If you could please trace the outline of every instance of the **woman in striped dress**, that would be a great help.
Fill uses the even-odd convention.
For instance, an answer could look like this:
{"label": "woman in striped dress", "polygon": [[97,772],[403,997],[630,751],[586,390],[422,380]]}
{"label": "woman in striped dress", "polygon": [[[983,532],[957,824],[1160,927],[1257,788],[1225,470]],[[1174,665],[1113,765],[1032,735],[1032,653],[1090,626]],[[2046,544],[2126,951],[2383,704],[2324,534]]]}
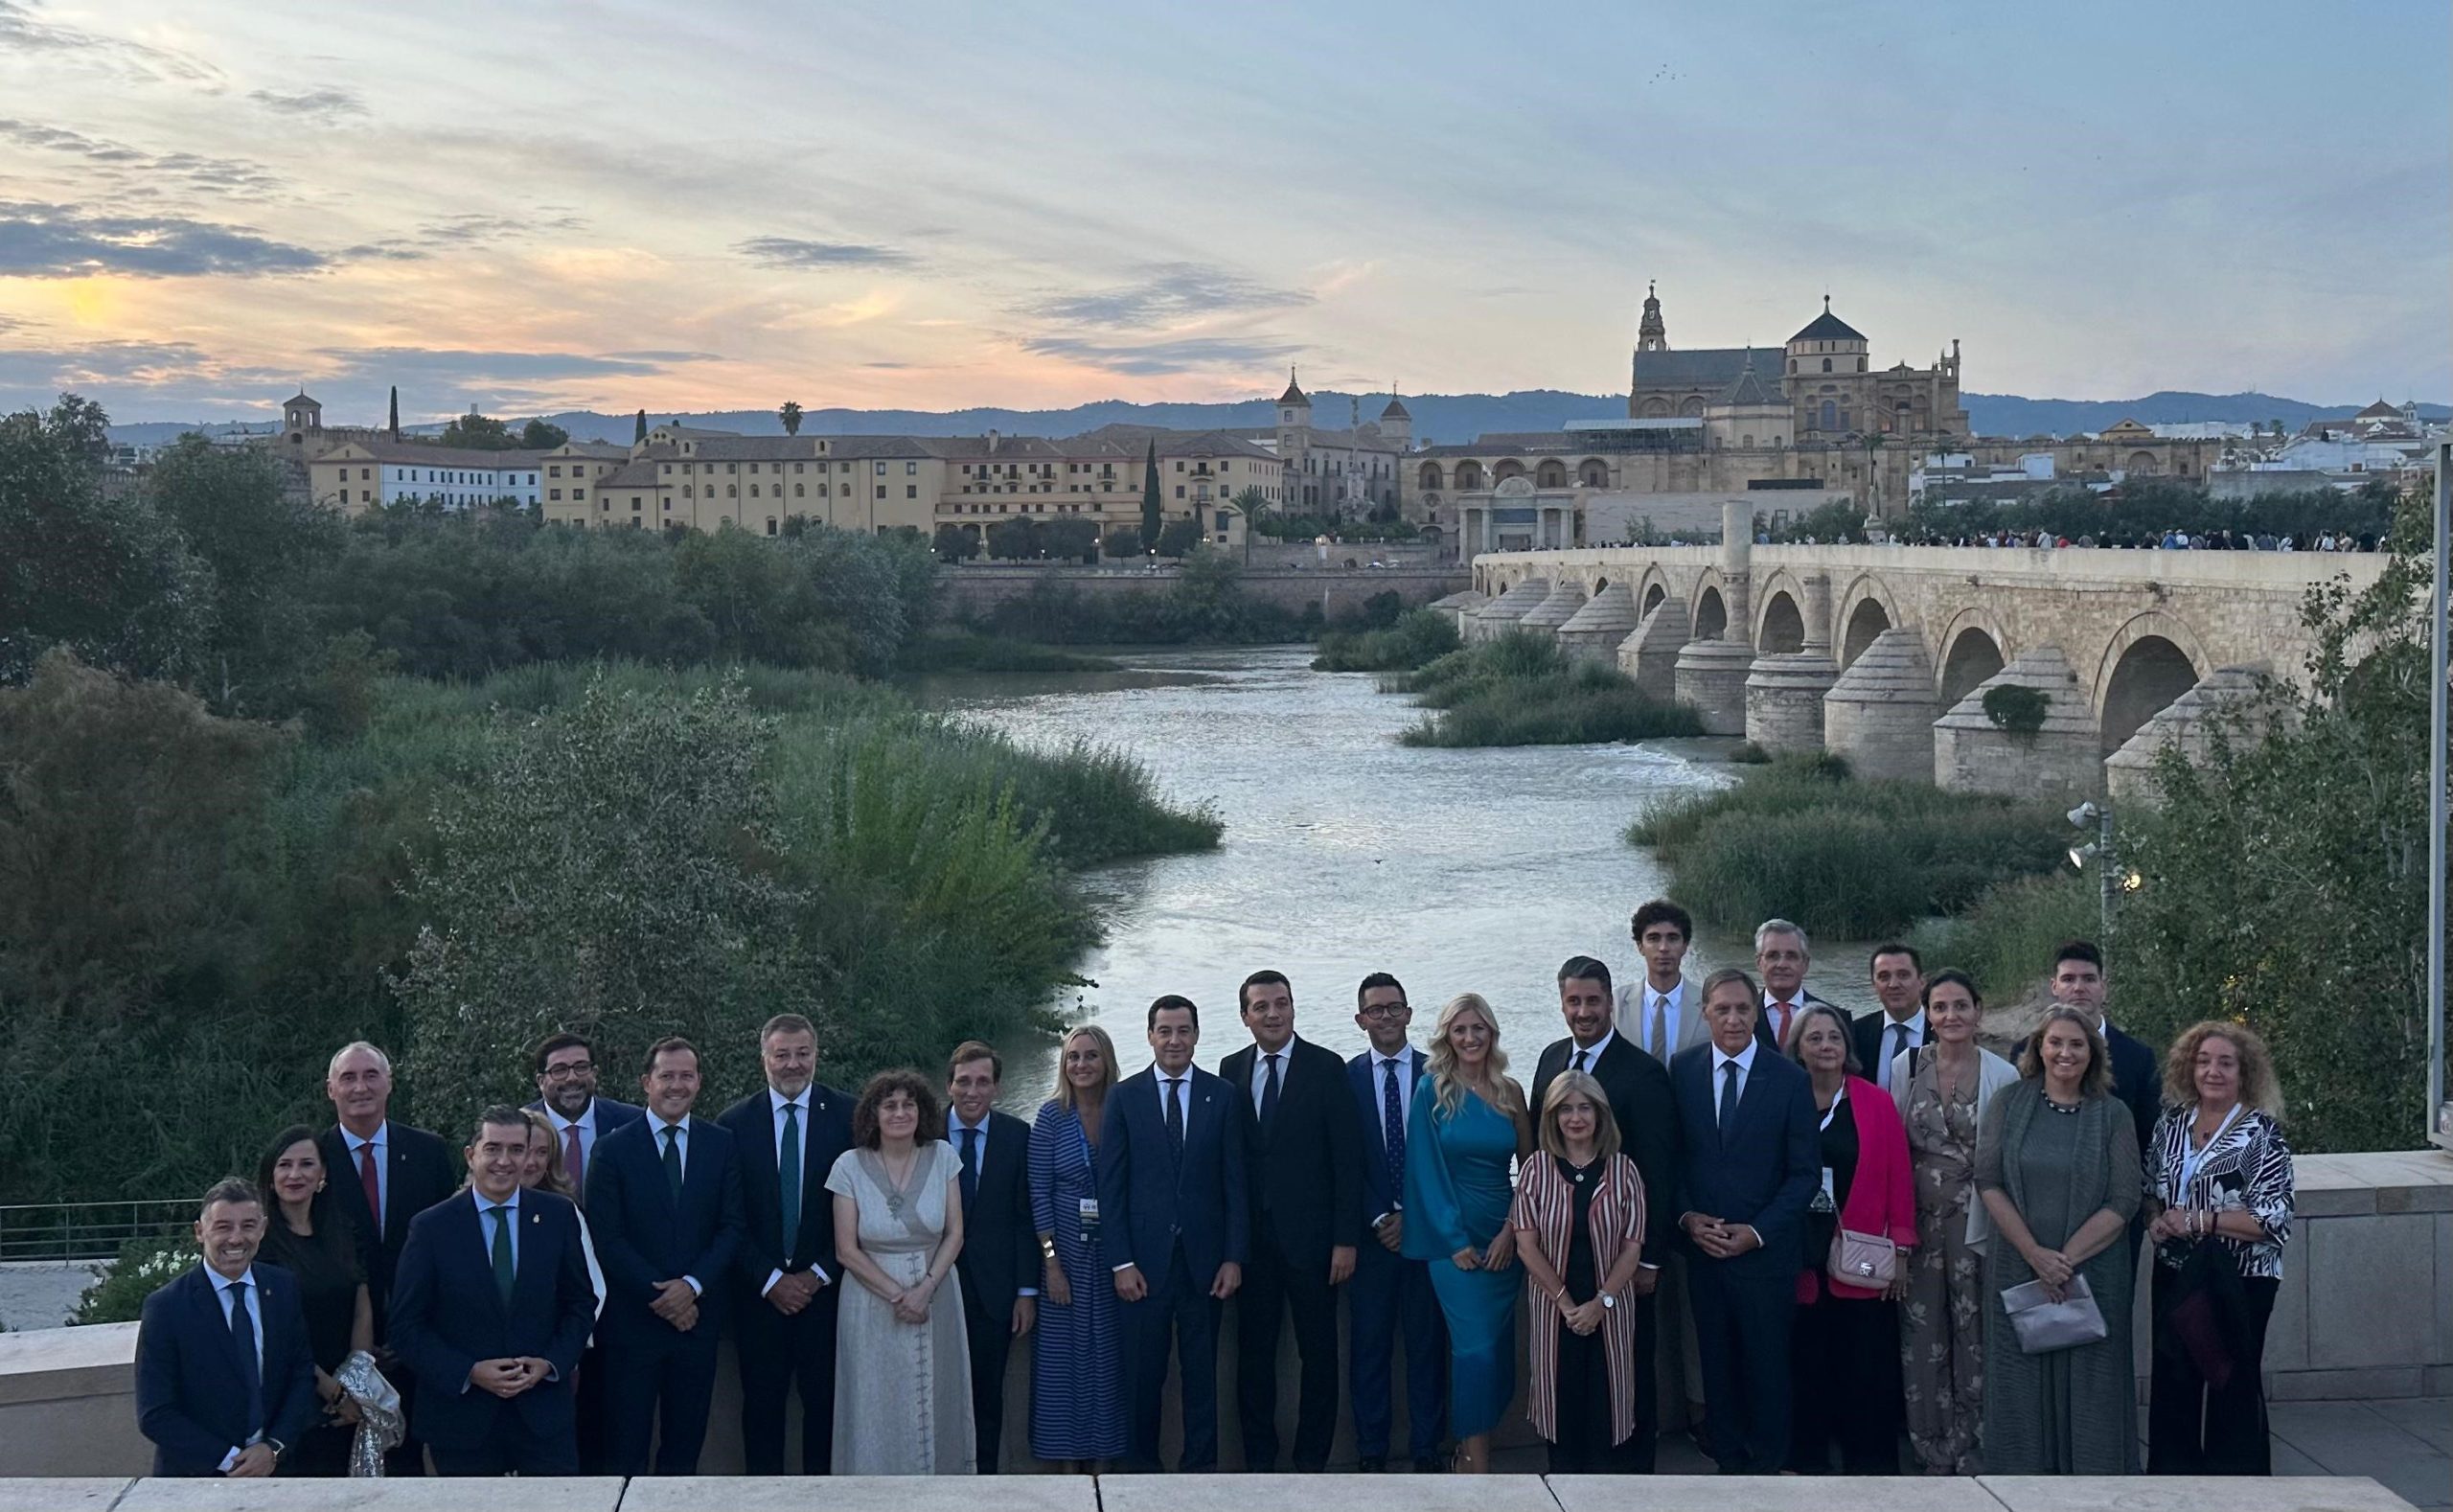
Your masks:
{"label": "woman in striped dress", "polygon": [[1540,1118],[1539,1152],[1522,1164],[1510,1222],[1519,1236],[1515,1253],[1526,1271],[1529,1334],[1528,1419],[1548,1445],[1550,1474],[1625,1474],[1643,1468],[1638,1453],[1634,1276],[1639,1267],[1645,1218],[1645,1196],[1639,1171],[1624,1153],[1606,1092],[1590,1074],[1569,1070],[1550,1083]]}
{"label": "woman in striped dress", "polygon": [[1116,1300],[1099,1233],[1094,1160],[1106,1098],[1119,1072],[1111,1037],[1094,1025],[1068,1032],[1061,1044],[1057,1094],[1038,1111],[1028,1148],[1028,1183],[1044,1272],[1033,1357],[1030,1443],[1034,1456],[1084,1474],[1095,1471],[1099,1460],[1121,1457],[1127,1448],[1127,1424],[1122,1398],[1122,1358]]}

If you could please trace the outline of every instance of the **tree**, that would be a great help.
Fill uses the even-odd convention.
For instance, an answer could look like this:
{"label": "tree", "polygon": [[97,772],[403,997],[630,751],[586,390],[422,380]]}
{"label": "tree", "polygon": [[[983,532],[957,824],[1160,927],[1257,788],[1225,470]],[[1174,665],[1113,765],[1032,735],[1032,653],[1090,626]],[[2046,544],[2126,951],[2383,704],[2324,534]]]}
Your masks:
{"label": "tree", "polygon": [[932,541],[932,550],[940,560],[951,563],[969,561],[978,556],[981,550],[980,535],[976,527],[945,523],[938,526]]}
{"label": "tree", "polygon": [[1141,509],[1141,536],[1144,550],[1158,551],[1164,526],[1158,469],[1154,437],[1149,441]]}
{"label": "tree", "polygon": [[634,422],[634,445],[646,442],[648,434],[648,424],[645,412],[642,408],[637,411]]}
{"label": "tree", "polygon": [[387,425],[387,438],[397,444],[401,439],[401,429],[397,384],[390,387]]}
{"label": "tree", "polygon": [[1129,526],[1111,529],[1100,541],[1103,554],[1113,561],[1137,558],[1143,555],[1142,538],[1137,528]]}
{"label": "tree", "polygon": [[1027,516],[1015,516],[991,522],[985,529],[985,546],[989,557],[997,560],[1036,560],[1043,548],[1040,529],[1036,521]]}
{"label": "tree", "polygon": [[300,582],[309,569],[337,552],[343,528],[331,510],[287,496],[279,464],[260,449],[218,447],[191,436],[160,457],[146,479],[146,492],[209,569],[214,583],[212,633],[209,642],[196,648],[198,683],[218,712],[279,716],[288,712],[287,692],[309,671],[319,646]]}
{"label": "tree", "polygon": [[566,445],[570,439],[567,430],[537,418],[532,418],[526,424],[520,433],[517,445],[519,448],[541,451],[549,451]]}
{"label": "tree", "polygon": [[1094,560],[1099,546],[1098,529],[1090,520],[1078,517],[1060,517],[1045,521],[1041,529],[1041,547],[1048,558],[1062,560],[1070,559]]}
{"label": "tree", "polygon": [[796,401],[788,401],[783,403],[779,411],[779,418],[788,436],[797,436],[801,425],[803,413],[802,406]]}
{"label": "tree", "polygon": [[1204,538],[1198,524],[1190,519],[1180,518],[1166,522],[1158,535],[1156,545],[1157,555],[1167,558],[1182,558],[1195,552]]}
{"label": "tree", "polygon": [[500,450],[513,448],[515,442],[504,422],[480,414],[472,409],[469,414],[455,417],[446,427],[440,439],[443,446],[470,449]]}

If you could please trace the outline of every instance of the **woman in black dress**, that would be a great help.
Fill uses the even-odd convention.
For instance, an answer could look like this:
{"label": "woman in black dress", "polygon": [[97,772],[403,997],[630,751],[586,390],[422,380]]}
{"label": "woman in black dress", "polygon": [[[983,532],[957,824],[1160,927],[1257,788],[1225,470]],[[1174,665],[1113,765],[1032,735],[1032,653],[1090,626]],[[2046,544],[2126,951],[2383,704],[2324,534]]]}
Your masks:
{"label": "woman in black dress", "polygon": [[285,1129],[274,1138],[260,1161],[258,1188],[266,1194],[270,1210],[259,1257],[290,1272],[299,1287],[325,1416],[293,1449],[284,1470],[295,1476],[346,1477],[356,1409],[333,1375],[350,1352],[373,1347],[373,1324],[362,1246],[355,1226],[326,1195],[326,1171],[312,1130],[301,1124]]}

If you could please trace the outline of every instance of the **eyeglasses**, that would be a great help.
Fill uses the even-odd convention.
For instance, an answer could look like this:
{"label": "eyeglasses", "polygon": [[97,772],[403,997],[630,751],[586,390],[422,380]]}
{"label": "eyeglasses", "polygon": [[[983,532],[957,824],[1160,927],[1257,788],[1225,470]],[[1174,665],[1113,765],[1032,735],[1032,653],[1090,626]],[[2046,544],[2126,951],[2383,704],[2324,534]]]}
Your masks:
{"label": "eyeglasses", "polygon": [[558,1064],[547,1066],[542,1073],[543,1078],[551,1083],[594,1074],[595,1068],[590,1062]]}
{"label": "eyeglasses", "polygon": [[1410,1004],[1401,1003],[1376,1005],[1360,1009],[1358,1017],[1376,1021],[1382,1021],[1410,1016]]}

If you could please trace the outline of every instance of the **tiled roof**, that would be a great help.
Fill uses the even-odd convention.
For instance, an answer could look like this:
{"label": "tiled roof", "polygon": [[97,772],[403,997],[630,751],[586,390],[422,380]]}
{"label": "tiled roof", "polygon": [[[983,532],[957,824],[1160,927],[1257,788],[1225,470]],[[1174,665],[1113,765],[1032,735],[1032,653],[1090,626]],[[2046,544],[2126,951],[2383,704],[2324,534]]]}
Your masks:
{"label": "tiled roof", "polygon": [[1778,375],[1784,371],[1785,349],[1742,347],[1726,349],[1696,349],[1638,353],[1634,360],[1634,380],[1638,390],[1656,387],[1720,391],[1732,384],[1751,357],[1758,375],[1773,374],[1772,386],[1777,395]]}

